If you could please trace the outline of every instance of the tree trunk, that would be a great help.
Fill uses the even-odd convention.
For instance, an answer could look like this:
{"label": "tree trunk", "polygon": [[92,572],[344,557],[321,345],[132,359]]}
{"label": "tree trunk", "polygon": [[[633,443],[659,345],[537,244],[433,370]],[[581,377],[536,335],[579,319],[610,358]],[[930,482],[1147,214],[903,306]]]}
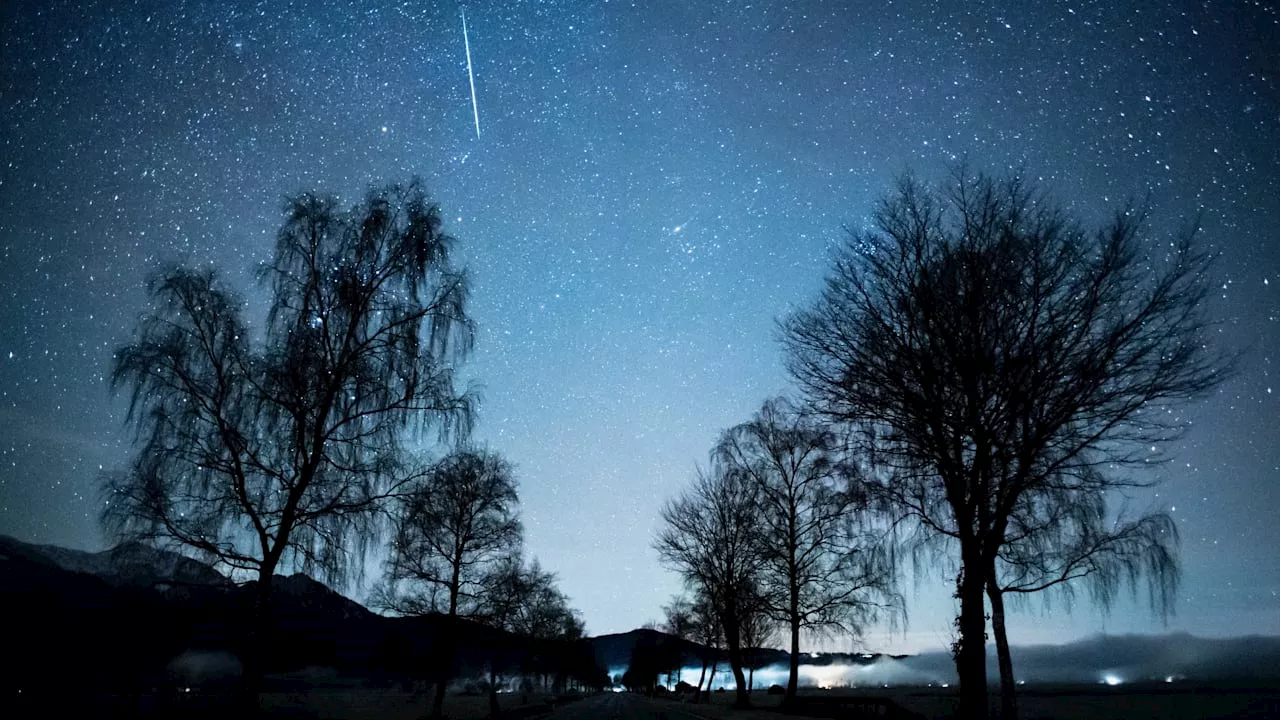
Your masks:
{"label": "tree trunk", "polygon": [[789,707],[795,703],[798,681],[798,673],[800,646],[799,636],[800,626],[798,615],[793,614],[790,622],[791,640],[788,681],[782,705]]}
{"label": "tree trunk", "polygon": [[1018,715],[1015,683],[1009,646],[1006,632],[1003,594],[997,587],[993,571],[987,586],[987,594],[991,605],[992,625],[997,651],[1001,685],[1001,720],[1016,720]]}
{"label": "tree trunk", "polygon": [[957,589],[960,601],[960,615],[958,623],[959,636],[954,653],[960,687],[960,704],[958,717],[975,719],[988,717],[988,696],[985,657],[986,622],[985,617],[985,576],[983,563],[976,558],[970,558],[971,553],[963,553],[964,565],[957,579]]}
{"label": "tree trunk", "polygon": [[747,692],[749,696],[753,688],[754,678],[754,669],[755,671],[754,663],[755,661],[753,657],[753,663],[749,670],[747,688]]}
{"label": "tree trunk", "polygon": [[489,687],[490,713],[491,717],[498,718],[501,712],[498,700],[498,695],[496,685],[497,678],[496,667],[496,663],[491,662],[489,677]]}
{"label": "tree trunk", "polygon": [[[734,709],[745,709],[751,706],[750,699],[746,691],[746,680],[743,670],[743,659],[739,628],[736,618],[725,622],[725,632],[730,664],[734,676],[736,697],[734,704]],[[731,607],[726,614],[733,617],[738,609]]]}
{"label": "tree trunk", "polygon": [[443,617],[441,631],[439,653],[433,652],[437,665],[435,669],[435,688],[431,714],[431,718],[444,718],[443,707],[448,683],[451,679],[453,665],[455,661],[456,648],[455,637],[455,617],[451,615]]}
{"label": "tree trunk", "polygon": [[435,674],[436,683],[431,715],[432,718],[444,718],[443,705],[448,684],[452,677],[452,670],[456,660],[457,647],[455,627],[458,609],[458,599],[460,592],[461,556],[462,551],[460,547],[452,559],[452,574],[449,586],[449,600],[448,613],[442,624],[442,642],[438,653],[434,647],[432,652],[436,657],[437,666]]}
{"label": "tree trunk", "polygon": [[274,574],[274,563],[269,568],[265,563],[260,569],[250,611],[249,626],[242,661],[242,677],[240,702],[241,716],[256,717],[260,714],[260,695],[262,691],[266,665],[266,657],[270,644],[269,637],[272,625],[271,602],[272,581]]}
{"label": "tree trunk", "polygon": [[701,672],[697,686],[694,699],[695,703],[699,702],[701,699],[703,682],[706,678],[707,668],[707,659],[705,655],[702,658],[702,665]]}
{"label": "tree trunk", "polygon": [[743,670],[740,657],[735,661],[732,657],[735,653],[731,650],[731,666],[735,681],[735,689],[736,697],[733,706],[736,709],[749,709],[751,706],[750,699],[746,687],[746,679]]}
{"label": "tree trunk", "polygon": [[[438,719],[444,717],[443,712],[443,706],[447,685],[447,675],[446,671],[438,669],[436,673],[436,679],[431,713],[430,717]],[[437,661],[443,664],[449,661],[441,659]]]}
{"label": "tree trunk", "polygon": [[[705,691],[705,695],[709,696],[711,693],[715,675],[718,671],[718,659],[713,659],[711,666],[710,676],[708,677],[707,684]],[[708,701],[710,697],[703,697],[702,701]]]}

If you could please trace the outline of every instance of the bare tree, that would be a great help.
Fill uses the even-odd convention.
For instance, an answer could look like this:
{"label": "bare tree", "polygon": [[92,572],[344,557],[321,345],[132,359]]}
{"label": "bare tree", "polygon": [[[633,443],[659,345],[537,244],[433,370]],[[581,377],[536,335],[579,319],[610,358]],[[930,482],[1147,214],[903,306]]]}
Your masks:
{"label": "bare tree", "polygon": [[755,516],[750,488],[741,474],[728,472],[722,464],[713,462],[710,473],[699,470],[693,486],[676,499],[668,501],[662,511],[664,526],[654,544],[662,561],[678,571],[689,585],[706,593],[720,620],[736,685],[735,707],[749,707],[741,640],[741,613],[761,564],[753,543]]}
{"label": "bare tree", "polygon": [[624,684],[633,691],[640,690],[651,696],[658,686],[661,676],[670,672],[671,667],[677,663],[680,651],[677,643],[673,642],[671,638],[660,632],[641,634],[632,649],[627,670],[624,674]]}
{"label": "bare tree", "polygon": [[1108,515],[1104,483],[1095,482],[1092,489],[1075,487],[1063,495],[1054,497],[1053,486],[1046,487],[1050,496],[1034,508],[1019,507],[1010,519],[1009,531],[990,574],[987,589],[1001,681],[1002,717],[1017,717],[1016,685],[1005,624],[1005,594],[1018,598],[1054,590],[1070,604],[1078,584],[1085,585],[1094,604],[1104,609],[1110,609],[1122,584],[1136,592],[1139,582],[1145,580],[1152,609],[1165,617],[1171,612],[1180,572],[1177,557],[1178,533],[1171,517],[1163,513],[1150,513],[1131,519],[1122,512],[1113,517]]}
{"label": "bare tree", "polygon": [[883,609],[902,605],[893,587],[895,576],[884,547],[869,531],[870,507],[845,468],[837,462],[836,439],[831,430],[804,416],[788,399],[770,398],[751,420],[724,432],[714,452],[723,464],[746,479],[758,506],[755,543],[761,557],[760,588],[764,611],[790,630],[790,669],[784,704],[794,703],[797,686],[801,633],[844,632],[854,636]]}
{"label": "bare tree", "polygon": [[[705,699],[705,694],[710,693],[714,679],[719,670],[718,666],[721,650],[724,646],[724,633],[716,608],[709,595],[701,588],[695,590],[692,602],[692,619],[696,641],[703,649],[702,663],[703,667],[698,686],[698,701]],[[706,680],[705,689],[702,683]]]}
{"label": "bare tree", "polygon": [[578,659],[571,654],[580,648],[579,643],[585,636],[585,626],[580,614],[570,607],[568,598],[558,589],[556,574],[543,571],[535,558],[527,567],[528,591],[515,630],[521,636],[534,641],[537,646],[544,649],[535,657],[530,668],[543,676],[543,689],[560,690],[572,671],[572,662]]}
{"label": "bare tree", "polygon": [[507,560],[521,544],[522,528],[518,518],[518,495],[511,465],[494,453],[464,449],[445,457],[426,473],[423,481],[401,500],[381,604],[392,611],[407,615],[441,614],[445,618],[440,629],[440,648],[432,650],[437,663],[432,715],[439,718],[457,650],[457,618],[483,618],[495,566]]}
{"label": "bare tree", "polygon": [[[672,598],[672,602],[662,607],[664,619],[660,629],[667,634],[682,640],[696,643],[697,629],[692,601],[686,595],[679,595]],[[679,681],[679,676],[686,660],[682,651],[676,655],[674,666],[668,676],[669,685],[673,673]],[[704,675],[706,667],[704,659],[703,670]]]}
{"label": "bare tree", "polygon": [[761,589],[757,587],[747,593],[747,600],[740,605],[740,631],[743,647],[744,664],[747,670],[747,692],[750,693],[754,686],[754,672],[765,665],[766,650],[765,646],[775,641],[778,628],[769,611],[769,603]]}
{"label": "bare tree", "polygon": [[696,630],[693,603],[686,595],[678,595],[673,597],[670,603],[662,608],[664,618],[661,624],[661,631],[681,639],[696,642],[695,635]]}
{"label": "bare tree", "polygon": [[[536,559],[526,565],[517,550],[503,557],[490,568],[483,584],[485,591],[479,599],[475,618],[488,625],[526,640],[541,641],[553,640],[567,646],[575,644],[583,637],[584,629],[580,619],[569,606],[567,598],[559,591],[555,574],[542,569]],[[490,664],[490,711],[495,717],[500,714],[497,696],[497,681],[505,666],[499,649],[495,648]],[[565,668],[557,667],[559,673]]]}
{"label": "bare tree", "polygon": [[665,620],[661,628],[664,632],[695,644],[699,649],[700,675],[696,688],[695,702],[701,699],[705,682],[709,691],[708,667],[713,679],[717,669],[715,661],[721,647],[722,632],[718,618],[707,594],[698,588],[692,597],[685,595],[674,596],[669,604],[663,607]]}
{"label": "bare tree", "polygon": [[1175,406],[1208,393],[1222,378],[1228,363],[1209,349],[1204,308],[1210,258],[1194,246],[1192,232],[1160,247],[1142,244],[1143,216],[1126,208],[1093,237],[1017,179],[997,181],[957,170],[945,191],[933,191],[907,177],[880,206],[873,231],[855,233],[839,253],[820,300],[781,324],[790,370],[814,408],[833,421],[846,424],[884,475],[878,490],[931,547],[959,546],[959,637],[955,653],[961,685],[961,715],[974,718],[986,713],[984,593],[1003,549],[1018,538],[1012,522],[1021,516],[1030,528],[1061,498],[1146,484],[1130,471],[1154,460],[1151,451],[1180,436],[1187,424]]}
{"label": "bare tree", "polygon": [[342,582],[375,536],[377,508],[409,478],[401,447],[406,432],[436,425],[440,431],[469,429],[471,398],[454,392],[453,365],[471,349],[473,327],[466,313],[467,279],[448,261],[453,240],[443,232],[439,211],[417,182],[372,190],[361,204],[343,211],[335,200],[306,193],[288,200],[273,259],[259,273],[272,298],[262,343],[241,317],[245,303],[209,270],[174,266],[150,280],[151,311],[140,321],[134,341],[116,350],[111,380],[113,389],[130,388],[128,420],[136,429],[139,448],[127,471],[105,476],[103,522],[110,536],[184,548],[236,574],[249,572],[257,581],[254,618],[245,664],[248,695],[255,696],[274,573],[283,566]]}
{"label": "bare tree", "polygon": [[[487,626],[511,633],[515,633],[529,596],[533,579],[527,574],[520,551],[506,553],[490,567],[483,584],[486,589],[476,614]],[[509,661],[505,656],[504,648],[496,645],[492,650],[489,666],[489,689],[490,715],[497,718],[500,714],[497,687],[500,676],[505,671]]]}

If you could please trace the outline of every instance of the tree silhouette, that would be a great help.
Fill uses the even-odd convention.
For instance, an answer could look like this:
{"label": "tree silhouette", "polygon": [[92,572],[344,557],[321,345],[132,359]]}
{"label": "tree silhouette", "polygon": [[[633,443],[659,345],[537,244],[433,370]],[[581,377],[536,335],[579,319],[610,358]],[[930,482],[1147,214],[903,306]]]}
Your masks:
{"label": "tree silhouette", "polygon": [[678,595],[673,597],[670,603],[663,606],[663,620],[661,626],[661,631],[681,639],[697,643],[693,603],[686,595]]}
{"label": "tree silhouette", "polygon": [[[676,595],[668,605],[663,606],[663,621],[661,627],[662,632],[685,641],[697,643],[697,628],[693,604],[685,595]],[[673,673],[679,681],[679,674],[685,663],[686,659],[682,651],[675,659],[675,664],[669,671],[668,676],[669,682]],[[706,667],[704,660],[703,671],[704,675]]]}
{"label": "tree silhouette", "polygon": [[721,647],[722,632],[719,620],[707,594],[699,589],[692,598],[684,594],[674,596],[669,604],[663,607],[664,619],[662,631],[695,644],[699,648],[700,676],[696,687],[695,703],[702,698],[704,681],[709,691],[708,667],[713,680],[716,672],[716,660]]}
{"label": "tree silhouette", "polygon": [[714,608],[724,635],[737,692],[735,707],[749,707],[741,639],[741,622],[755,584],[761,562],[754,541],[755,507],[749,485],[740,473],[729,472],[721,463],[713,462],[710,474],[700,470],[693,485],[677,498],[666,503],[662,511],[664,526],[654,544],[662,561],[677,570],[694,590],[705,593]]}
{"label": "tree silhouette", "polygon": [[544,679],[553,675],[552,690],[561,691],[567,680],[585,668],[576,667],[582,659],[580,651],[584,650],[585,626],[580,615],[568,605],[568,598],[558,589],[556,574],[542,570],[536,558],[526,568],[526,590],[514,627],[515,633],[530,640],[539,651],[527,668],[543,675]]}
{"label": "tree silhouette", "polygon": [[110,536],[184,548],[226,569],[256,577],[255,611],[245,660],[248,697],[255,697],[273,576],[283,566],[341,582],[376,536],[378,507],[410,478],[401,447],[407,431],[435,426],[442,432],[469,429],[471,398],[454,390],[453,365],[471,349],[473,329],[466,312],[467,278],[449,264],[453,239],[443,233],[439,212],[417,181],[371,190],[361,204],[343,211],[334,199],[307,193],[288,199],[273,258],[259,273],[272,298],[261,343],[242,318],[245,303],[210,270],[176,266],[157,273],[150,282],[151,311],[139,322],[134,341],[115,351],[112,388],[129,388],[128,422],[134,426],[139,448],[127,470],[105,476],[103,524]]}
{"label": "tree silhouette", "polygon": [[[559,674],[579,673],[577,650],[584,633],[581,621],[569,606],[567,599],[557,588],[555,574],[544,570],[536,560],[526,564],[516,551],[502,558],[492,566],[483,584],[485,591],[480,599],[475,617],[486,624],[531,642],[531,646],[552,646],[555,657],[551,658],[553,669]],[[497,699],[497,681],[500,673],[507,668],[500,648],[495,648],[490,664],[490,711],[496,717],[500,712]]]}
{"label": "tree silhouette", "polygon": [[754,671],[765,666],[765,645],[775,642],[778,628],[769,612],[769,602],[759,586],[746,593],[746,601],[740,605],[740,632],[743,649],[744,665],[747,671],[747,691],[750,695],[754,685]]}
{"label": "tree silhouette", "polygon": [[381,592],[380,605],[403,615],[441,614],[443,618],[433,655],[437,663],[432,716],[441,717],[445,691],[451,676],[457,648],[457,618],[482,619],[495,567],[508,559],[510,552],[521,545],[522,529],[517,517],[518,497],[511,465],[494,453],[463,449],[443,458],[400,500],[385,585]]}
{"label": "tree silhouette", "polygon": [[1110,608],[1122,583],[1136,591],[1138,583],[1145,579],[1152,608],[1164,616],[1171,612],[1180,572],[1177,557],[1178,533],[1171,517],[1163,513],[1149,513],[1132,519],[1123,514],[1108,516],[1105,494],[1106,484],[1094,481],[1092,489],[1077,487],[1035,508],[1035,513],[1016,511],[1010,521],[1010,531],[991,571],[987,589],[1001,681],[1002,717],[1017,717],[1016,685],[1005,625],[1004,595],[1012,594],[1016,598],[1054,589],[1069,602],[1073,600],[1076,584],[1085,583],[1093,603],[1105,609]]}
{"label": "tree silhouette", "polygon": [[1143,216],[1126,208],[1093,237],[1021,181],[973,177],[960,167],[944,191],[933,191],[908,177],[879,205],[873,231],[854,234],[838,254],[819,301],[781,323],[789,369],[815,410],[850,429],[852,441],[880,472],[876,489],[902,521],[910,521],[919,547],[958,547],[959,641],[954,649],[961,686],[961,714],[972,718],[986,714],[984,594],[1000,559],[1042,526],[1066,528],[1052,520],[1065,504],[1104,499],[1108,490],[1146,484],[1131,472],[1158,458],[1151,451],[1178,437],[1187,425],[1174,406],[1207,393],[1221,380],[1228,363],[1209,349],[1202,301],[1207,293],[1210,258],[1195,248],[1192,232],[1143,253]]}
{"label": "tree silhouette", "polygon": [[629,658],[628,667],[623,676],[623,685],[632,692],[640,691],[652,695],[658,683],[659,676],[670,668],[672,650],[662,641],[660,636],[642,635],[633,647]]}
{"label": "tree silhouette", "polygon": [[[702,701],[711,690],[712,684],[717,673],[721,650],[724,646],[724,633],[716,608],[711,598],[704,590],[697,589],[691,601],[692,622],[695,639],[703,649],[702,665],[703,669],[699,679],[697,700]],[[706,685],[701,684],[706,680]]]}
{"label": "tree silhouette", "polygon": [[874,619],[880,609],[902,605],[893,589],[895,575],[882,545],[864,531],[870,511],[866,498],[837,461],[837,444],[834,432],[804,415],[784,397],[767,400],[754,418],[723,433],[714,451],[720,462],[745,479],[758,503],[755,546],[763,560],[760,573],[760,595],[765,613],[790,630],[790,666],[784,704],[794,703],[797,686],[801,632],[820,633],[836,630],[856,635],[864,624]]}

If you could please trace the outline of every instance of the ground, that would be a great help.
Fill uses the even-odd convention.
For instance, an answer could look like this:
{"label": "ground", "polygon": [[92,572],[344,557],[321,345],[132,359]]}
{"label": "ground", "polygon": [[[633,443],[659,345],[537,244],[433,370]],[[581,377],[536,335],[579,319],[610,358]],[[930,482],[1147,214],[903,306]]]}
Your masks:
{"label": "ground", "polygon": [[[367,689],[334,688],[313,690],[306,693],[266,693],[262,699],[262,706],[274,715],[304,717],[328,720],[418,720],[429,710],[432,697],[431,693],[415,693],[389,690],[381,688]],[[478,720],[489,717],[489,699],[487,695],[451,695],[446,697],[445,713],[452,720]],[[505,713],[527,706],[550,709],[549,697],[536,694],[505,693],[499,695],[499,703]]]}
{"label": "ground", "polygon": [[[1102,686],[1047,686],[1024,688],[1020,696],[1021,717],[1025,720],[1178,720],[1280,718],[1280,687],[1263,688],[1231,685],[1209,686],[1188,684],[1169,686],[1153,684],[1112,687]],[[714,693],[707,704],[694,704],[624,693],[603,693],[551,709],[541,697],[530,698],[530,704],[541,705],[549,710],[537,715],[548,720],[794,720],[805,716],[782,714],[775,710],[781,698],[758,691],[751,694],[755,710],[732,711],[733,693]],[[357,720],[415,720],[421,716],[427,696],[374,690],[309,694],[304,705],[316,713],[312,717]],[[953,719],[957,700],[954,689],[909,687],[812,691],[811,695],[881,697],[930,720]],[[450,696],[447,711],[452,720],[478,720],[488,716],[487,697]],[[505,711],[520,709],[522,696],[506,695],[500,697]],[[992,692],[993,717],[997,717],[998,692]]]}
{"label": "ground", "polygon": [[[1121,685],[1026,686],[1018,696],[1023,720],[1178,720],[1280,718],[1280,685],[1228,684],[1207,685],[1186,682]],[[733,693],[714,693],[706,703],[695,704],[668,698],[653,698],[627,693],[602,693],[569,702],[538,694],[503,694],[498,697],[508,719],[579,720],[794,720],[805,716],[779,713],[776,708],[782,697],[758,691],[752,693],[753,710],[732,710]],[[429,707],[430,694],[384,688],[312,687],[302,691],[266,693],[261,700],[270,717],[334,720],[419,720]],[[801,691],[804,696],[833,699],[845,697],[884,698],[917,717],[935,720],[954,718],[957,699],[955,688],[925,687],[876,688]],[[446,714],[454,720],[478,720],[488,717],[488,698],[481,695],[450,695],[446,701]],[[28,698],[7,710],[0,704],[1,717],[48,717],[49,699]],[[181,717],[223,718],[225,706],[206,706],[198,694],[181,703]],[[993,688],[991,717],[998,717],[998,691]],[[111,701],[93,705],[104,711],[114,708]],[[172,716],[162,711],[156,717]]]}
{"label": "ground", "polygon": [[[1152,683],[1115,686],[1088,685],[1023,687],[1018,698],[1022,720],[1131,720],[1135,719],[1196,720],[1215,718],[1280,718],[1280,686],[1258,687],[1254,684],[1222,684],[1210,686],[1187,683]],[[810,692],[819,695],[853,695],[888,698],[901,707],[930,719],[953,718],[958,701],[955,688],[891,687],[887,688],[849,689]],[[781,699],[756,690],[751,697],[756,710],[735,712],[729,708],[734,698],[733,693],[715,693],[706,705],[688,706],[672,701],[652,701],[668,707],[689,709],[698,717],[714,720],[779,720],[790,717],[774,711]],[[992,717],[997,717],[999,701],[998,688],[991,693]]]}

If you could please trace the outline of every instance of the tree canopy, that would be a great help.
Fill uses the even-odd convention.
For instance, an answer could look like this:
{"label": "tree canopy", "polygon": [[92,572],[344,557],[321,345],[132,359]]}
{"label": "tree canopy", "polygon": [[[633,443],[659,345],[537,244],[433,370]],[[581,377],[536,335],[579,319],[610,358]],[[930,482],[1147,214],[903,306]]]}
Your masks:
{"label": "tree canopy", "polygon": [[136,429],[139,448],[128,470],[106,478],[104,522],[111,535],[179,544],[231,569],[254,571],[267,581],[282,560],[338,580],[350,566],[350,550],[370,538],[373,506],[407,480],[402,448],[406,432],[434,426],[442,432],[468,430],[473,398],[454,389],[454,367],[472,347],[472,323],[466,312],[467,276],[449,263],[454,240],[444,233],[438,209],[417,182],[374,189],[359,205],[343,211],[335,199],[307,193],[288,199],[273,258],[259,273],[271,299],[263,343],[243,320],[244,302],[213,270],[176,266],[158,272],[150,282],[151,311],[139,323],[135,340],[116,351],[111,385],[129,390],[129,421]]}
{"label": "tree canopy", "polygon": [[[1211,256],[1196,246],[1193,231],[1158,245],[1145,242],[1145,216],[1124,207],[1099,231],[1090,234],[1041,193],[1016,177],[999,180],[958,169],[943,187],[935,189],[906,176],[877,209],[872,230],[854,233],[837,254],[820,298],[781,323],[788,368],[813,410],[847,430],[854,448],[878,470],[875,488],[890,510],[925,546],[958,550],[959,641],[955,650],[962,691],[962,715],[985,714],[984,592],[1003,560],[1039,572],[1021,561],[1039,537],[1065,547],[1081,539],[1060,511],[1075,503],[1098,503],[1109,490],[1150,484],[1135,471],[1159,459],[1153,452],[1180,436],[1188,424],[1178,405],[1203,396],[1220,382],[1228,365],[1209,343],[1206,304]],[[1163,574],[1169,556],[1156,551],[1162,565],[1147,567]]]}
{"label": "tree canopy", "polygon": [[[886,610],[900,611],[902,604],[895,591],[895,571],[881,537],[873,531],[875,514],[849,463],[841,461],[836,434],[816,418],[807,416],[788,399],[778,397],[767,400],[752,419],[723,432],[715,448],[714,456],[747,484],[755,507],[754,552],[760,559],[756,596],[761,614],[790,631],[791,659],[784,703],[794,702],[797,689],[801,634],[841,633],[856,637],[864,626]],[[751,627],[763,640],[772,630],[755,617]]]}
{"label": "tree canopy", "polygon": [[752,608],[761,560],[755,546],[755,510],[750,487],[740,473],[731,472],[721,463],[713,463],[709,472],[699,471],[694,483],[677,498],[667,501],[662,510],[663,526],[654,544],[662,561],[679,572],[689,586],[709,601],[723,633],[737,689],[736,706],[749,706],[745,676],[741,629],[743,618]]}
{"label": "tree canopy", "polygon": [[[127,469],[104,476],[102,521],[111,538],[148,541],[189,551],[227,570],[256,577],[261,632],[275,573],[284,566],[339,583],[346,579],[379,533],[384,503],[414,478],[405,454],[405,440],[432,427],[443,435],[464,434],[470,427],[474,397],[455,388],[454,369],[471,349],[474,328],[467,312],[468,276],[450,263],[454,239],[444,232],[439,211],[418,181],[371,189],[362,202],[344,210],[334,198],[306,192],[287,199],[273,257],[258,273],[270,301],[261,332],[245,323],[245,301],[211,269],[177,265],[157,271],[149,284],[150,308],[140,321],[133,341],[115,351],[111,387],[129,391],[128,422],[135,428],[137,451]],[[252,683],[256,651],[249,651],[246,675]]]}

